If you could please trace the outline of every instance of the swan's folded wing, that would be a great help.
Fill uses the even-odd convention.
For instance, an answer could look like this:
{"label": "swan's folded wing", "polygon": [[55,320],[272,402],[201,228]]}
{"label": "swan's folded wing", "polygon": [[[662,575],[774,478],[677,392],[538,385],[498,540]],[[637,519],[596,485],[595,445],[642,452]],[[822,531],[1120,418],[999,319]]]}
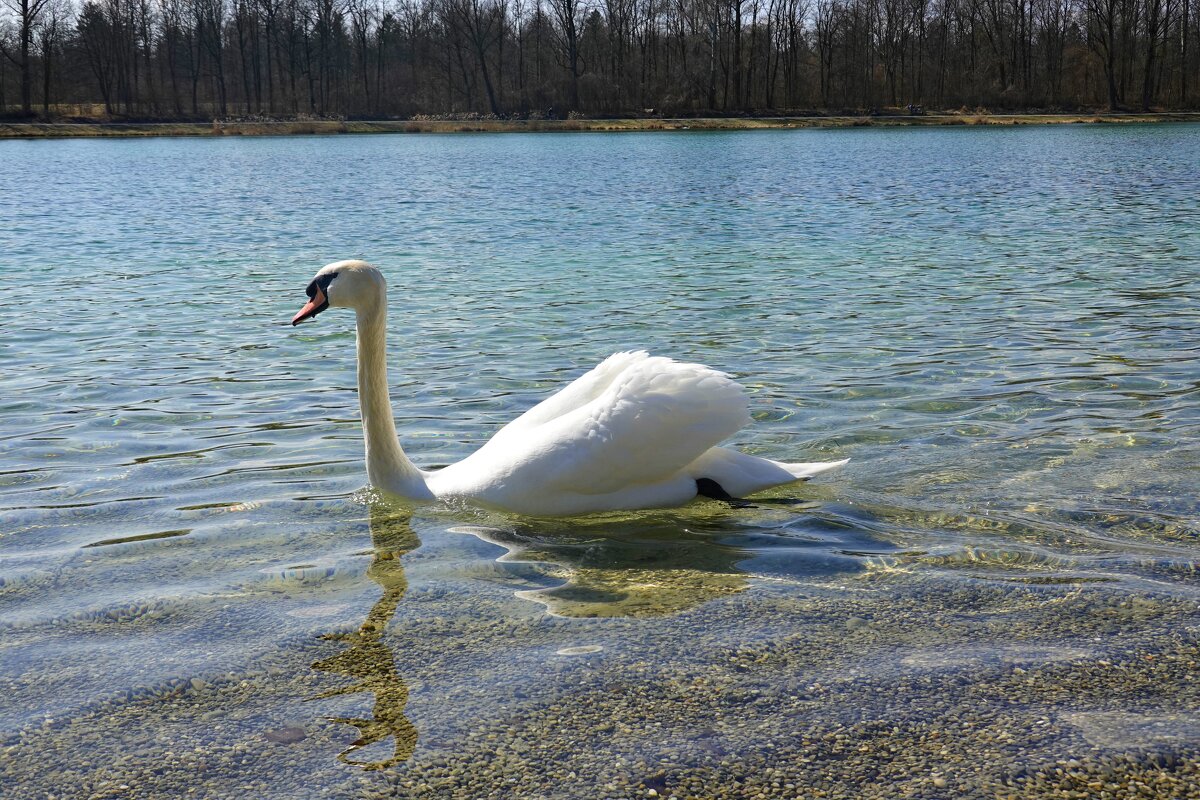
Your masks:
{"label": "swan's folded wing", "polygon": [[646,351],[632,351],[613,354],[589,371],[503,427],[493,435],[493,440],[523,432],[527,433],[538,426],[544,425],[593,401],[604,393],[624,371],[650,358]]}
{"label": "swan's folded wing", "polygon": [[527,465],[545,473],[546,485],[554,490],[598,494],[669,479],[710,448],[731,436],[750,420],[744,389],[727,375],[697,364],[686,364],[659,357],[646,357],[627,367],[595,399],[528,432]]}

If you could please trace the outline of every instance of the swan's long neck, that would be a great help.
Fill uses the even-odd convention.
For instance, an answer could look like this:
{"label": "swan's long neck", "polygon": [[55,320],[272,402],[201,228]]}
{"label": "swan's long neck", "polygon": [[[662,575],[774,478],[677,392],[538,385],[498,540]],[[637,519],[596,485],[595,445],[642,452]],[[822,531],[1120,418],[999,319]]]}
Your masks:
{"label": "swan's long neck", "polygon": [[381,292],[376,302],[368,307],[357,309],[357,348],[358,388],[366,451],[366,464],[370,483],[378,489],[414,500],[433,499],[423,474],[408,458],[398,442],[388,390],[386,359],[386,296]]}

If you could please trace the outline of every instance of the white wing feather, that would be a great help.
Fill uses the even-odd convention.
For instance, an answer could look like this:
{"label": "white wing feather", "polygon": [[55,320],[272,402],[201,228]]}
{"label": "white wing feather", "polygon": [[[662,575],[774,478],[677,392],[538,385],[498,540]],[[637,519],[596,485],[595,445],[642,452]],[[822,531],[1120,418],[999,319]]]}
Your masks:
{"label": "white wing feather", "polygon": [[516,433],[527,432],[536,427],[547,423],[596,399],[609,387],[618,376],[632,365],[650,358],[646,350],[614,353],[597,366],[506,425],[494,434],[491,442]]}
{"label": "white wing feather", "polygon": [[744,389],[725,374],[700,365],[681,363],[662,357],[645,357],[631,364],[614,379],[598,397],[539,428],[534,434],[542,441],[541,458],[549,458],[555,470],[548,483],[562,490],[593,494],[611,493],[631,485],[644,485],[672,477],[714,445],[732,436],[750,421]]}
{"label": "white wing feather", "polygon": [[697,364],[682,363],[633,351],[617,354],[502,429],[478,451],[463,461],[430,476],[442,493],[467,495],[512,508],[519,494],[525,503],[533,486],[538,496],[608,494],[673,478],[704,453],[742,428],[750,420],[743,388],[725,374]]}

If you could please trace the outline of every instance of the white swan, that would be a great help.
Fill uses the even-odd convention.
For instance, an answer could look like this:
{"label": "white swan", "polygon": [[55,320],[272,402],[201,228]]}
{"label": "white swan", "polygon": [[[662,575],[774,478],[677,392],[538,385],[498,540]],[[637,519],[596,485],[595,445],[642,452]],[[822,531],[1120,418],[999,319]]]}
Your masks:
{"label": "white swan", "polygon": [[292,320],[293,325],[314,317],[329,306],[353,308],[357,316],[358,387],[370,484],[379,490],[415,501],[449,500],[533,516],[558,516],[607,511],[681,506],[699,495],[729,500],[807,478],[846,463],[781,463],[716,446],[750,421],[743,388],[722,373],[697,364],[686,364],[640,352],[618,353],[501,429],[483,447],[459,463],[432,472],[420,470],[407,458],[398,442],[388,392],[385,361],[386,285],[381,271],[361,261],[341,261],[322,267],[306,290],[310,300]]}

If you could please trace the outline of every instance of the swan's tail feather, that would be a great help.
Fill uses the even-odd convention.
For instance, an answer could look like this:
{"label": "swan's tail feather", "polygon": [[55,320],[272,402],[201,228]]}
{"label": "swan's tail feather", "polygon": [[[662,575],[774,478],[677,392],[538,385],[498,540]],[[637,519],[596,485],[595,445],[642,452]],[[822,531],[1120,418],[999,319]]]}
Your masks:
{"label": "swan's tail feather", "polygon": [[687,467],[684,473],[696,480],[707,478],[719,484],[725,492],[734,497],[745,497],[764,490],[796,482],[844,465],[848,460],[819,463],[784,463],[747,454],[721,447],[713,447]]}
{"label": "swan's tail feather", "polygon": [[778,463],[798,480],[806,480],[816,475],[839,468],[848,463],[850,459],[844,459],[839,461],[829,462],[795,463]]}

